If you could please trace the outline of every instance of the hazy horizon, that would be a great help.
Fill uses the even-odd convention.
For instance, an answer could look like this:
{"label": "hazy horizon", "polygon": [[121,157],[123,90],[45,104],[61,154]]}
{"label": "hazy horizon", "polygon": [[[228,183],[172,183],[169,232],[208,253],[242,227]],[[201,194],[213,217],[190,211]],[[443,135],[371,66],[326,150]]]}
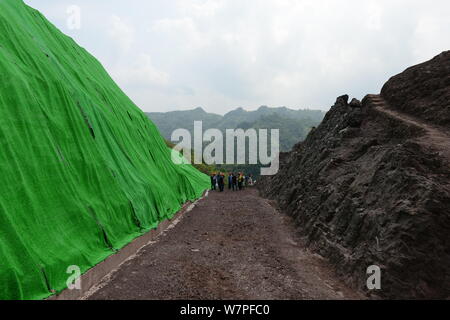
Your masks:
{"label": "hazy horizon", "polygon": [[[79,0],[24,0],[27,4],[39,10],[64,33],[70,36],[99,60],[126,94],[145,112],[166,112],[178,110],[190,110],[202,107],[205,111],[222,115],[239,107],[252,111],[263,105],[274,107],[285,106],[291,109],[315,109],[328,110],[338,96],[346,93],[361,100],[366,93],[377,93],[389,78],[410,66],[423,62],[450,48],[450,2],[437,0],[431,4],[421,1],[393,0],[368,1],[296,0],[210,0],[136,1],[128,2],[99,0],[95,1]],[[68,15],[67,8],[76,4],[81,10],[81,28],[72,30],[67,26]]]}
{"label": "hazy horizon", "polygon": [[243,109],[246,112],[254,112],[259,110],[260,108],[267,107],[270,109],[273,109],[286,108],[290,110],[297,111],[315,111],[326,112],[327,110],[316,109],[308,108],[292,108],[284,106],[269,106],[263,105],[253,109],[251,109],[243,107],[236,107],[224,113],[212,112],[211,110],[211,112],[202,107],[199,107],[183,109],[164,111],[144,111],[147,113],[161,113],[178,112],[183,111],[187,112],[190,111],[194,111],[198,109],[202,109],[205,112],[210,114],[214,114],[222,116],[224,116],[229,113],[233,111],[235,111],[239,109]]}

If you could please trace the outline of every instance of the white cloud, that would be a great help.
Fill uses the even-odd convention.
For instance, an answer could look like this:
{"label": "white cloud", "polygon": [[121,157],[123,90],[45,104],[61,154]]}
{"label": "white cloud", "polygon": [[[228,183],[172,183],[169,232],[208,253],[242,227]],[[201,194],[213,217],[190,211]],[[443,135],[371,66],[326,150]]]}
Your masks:
{"label": "white cloud", "polygon": [[383,10],[380,4],[377,2],[372,1],[368,7],[367,12],[367,21],[366,25],[368,29],[375,30],[381,30],[382,28],[382,20]]}
{"label": "white cloud", "polygon": [[183,109],[201,106],[209,111],[222,113],[238,106],[255,109],[260,105],[285,105],[291,107],[320,107],[326,110],[334,101],[336,96],[345,93],[361,98],[367,93],[377,93],[388,78],[409,66],[431,58],[442,51],[450,48],[450,2],[446,0],[435,0],[431,3],[420,0],[229,0],[118,1],[59,0],[57,10],[53,0],[25,0],[40,9],[65,32],[65,5],[77,4],[82,8],[82,31],[69,33],[99,59],[131,98],[138,102],[140,107],[147,111]]}
{"label": "white cloud", "polygon": [[186,17],[181,18],[171,19],[160,19],[155,21],[152,25],[149,31],[159,33],[170,39],[177,44],[180,48],[184,49],[191,50],[199,48],[204,45],[205,37],[198,31],[195,23],[192,18]]}
{"label": "white cloud", "polygon": [[437,51],[449,50],[448,41],[442,41],[441,35],[445,34],[450,35],[450,25],[448,17],[443,18],[434,16],[425,16],[420,18],[414,31],[413,46],[413,53],[417,60],[422,60],[427,59],[431,56],[436,54]]}
{"label": "white cloud", "polygon": [[179,10],[183,15],[192,16],[199,18],[209,17],[213,17],[217,14],[219,10],[223,8],[225,4],[225,0],[191,0],[193,1],[178,0],[177,3]]}
{"label": "white cloud", "polygon": [[151,56],[145,53],[140,53],[135,59],[116,64],[116,65],[112,70],[112,76],[126,86],[136,86],[141,87],[150,86],[166,86],[169,82],[169,74],[159,70],[153,65]]}
{"label": "white cloud", "polygon": [[111,38],[123,51],[128,52],[131,48],[135,40],[135,29],[130,24],[126,23],[123,19],[118,16],[114,14],[110,18],[108,32],[108,34]]}

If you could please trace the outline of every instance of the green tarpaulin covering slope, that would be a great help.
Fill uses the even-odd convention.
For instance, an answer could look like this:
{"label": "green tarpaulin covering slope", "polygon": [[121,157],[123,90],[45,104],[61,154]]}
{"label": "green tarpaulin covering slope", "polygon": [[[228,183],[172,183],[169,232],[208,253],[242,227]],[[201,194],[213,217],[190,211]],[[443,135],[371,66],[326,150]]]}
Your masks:
{"label": "green tarpaulin covering slope", "polygon": [[172,163],[170,152],[156,128],[111,79],[99,62],[51,24],[37,11],[27,6],[21,0],[0,0],[0,274],[0,299],[43,299],[66,288],[68,266],[78,266],[85,272],[137,237],[157,226],[159,222],[172,217],[186,201],[198,198],[209,185],[208,178],[189,165],[178,166]]}

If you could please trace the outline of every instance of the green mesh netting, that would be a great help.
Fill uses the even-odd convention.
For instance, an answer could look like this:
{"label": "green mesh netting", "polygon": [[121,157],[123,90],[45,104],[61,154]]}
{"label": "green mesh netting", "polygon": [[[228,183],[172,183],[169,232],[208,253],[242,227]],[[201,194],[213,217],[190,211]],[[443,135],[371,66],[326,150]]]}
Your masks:
{"label": "green mesh netting", "polygon": [[176,166],[172,163],[170,151],[156,128],[111,79],[99,62],[71,39],[60,32],[37,11],[27,6],[21,0],[0,0],[0,252],[0,299],[43,299],[66,288],[67,268],[76,264],[85,272],[137,237],[157,226],[159,222],[172,217],[186,201],[198,198],[209,185],[208,178],[189,165]]}

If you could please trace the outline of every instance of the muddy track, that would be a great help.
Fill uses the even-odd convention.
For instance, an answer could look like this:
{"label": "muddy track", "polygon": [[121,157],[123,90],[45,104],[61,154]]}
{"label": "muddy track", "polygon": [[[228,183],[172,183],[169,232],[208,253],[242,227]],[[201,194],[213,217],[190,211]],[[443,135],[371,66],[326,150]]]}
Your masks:
{"label": "muddy track", "polygon": [[369,103],[373,105],[377,110],[386,114],[391,117],[402,121],[406,123],[421,128],[425,134],[416,141],[427,147],[430,147],[441,154],[445,159],[448,164],[450,164],[450,133],[444,128],[435,126],[427,123],[417,118],[395,110],[389,107],[386,101],[379,95],[368,95]]}
{"label": "muddy track", "polygon": [[223,193],[213,192],[182,219],[178,225],[163,236],[155,243],[144,248],[136,258],[127,262],[111,276],[107,282],[101,284],[100,289],[92,294],[88,299],[259,299],[355,299],[364,297],[346,287],[337,279],[324,259],[307,251],[298,237],[292,221],[272,207],[268,201],[261,198],[256,190],[251,189],[241,192],[227,191]]}

